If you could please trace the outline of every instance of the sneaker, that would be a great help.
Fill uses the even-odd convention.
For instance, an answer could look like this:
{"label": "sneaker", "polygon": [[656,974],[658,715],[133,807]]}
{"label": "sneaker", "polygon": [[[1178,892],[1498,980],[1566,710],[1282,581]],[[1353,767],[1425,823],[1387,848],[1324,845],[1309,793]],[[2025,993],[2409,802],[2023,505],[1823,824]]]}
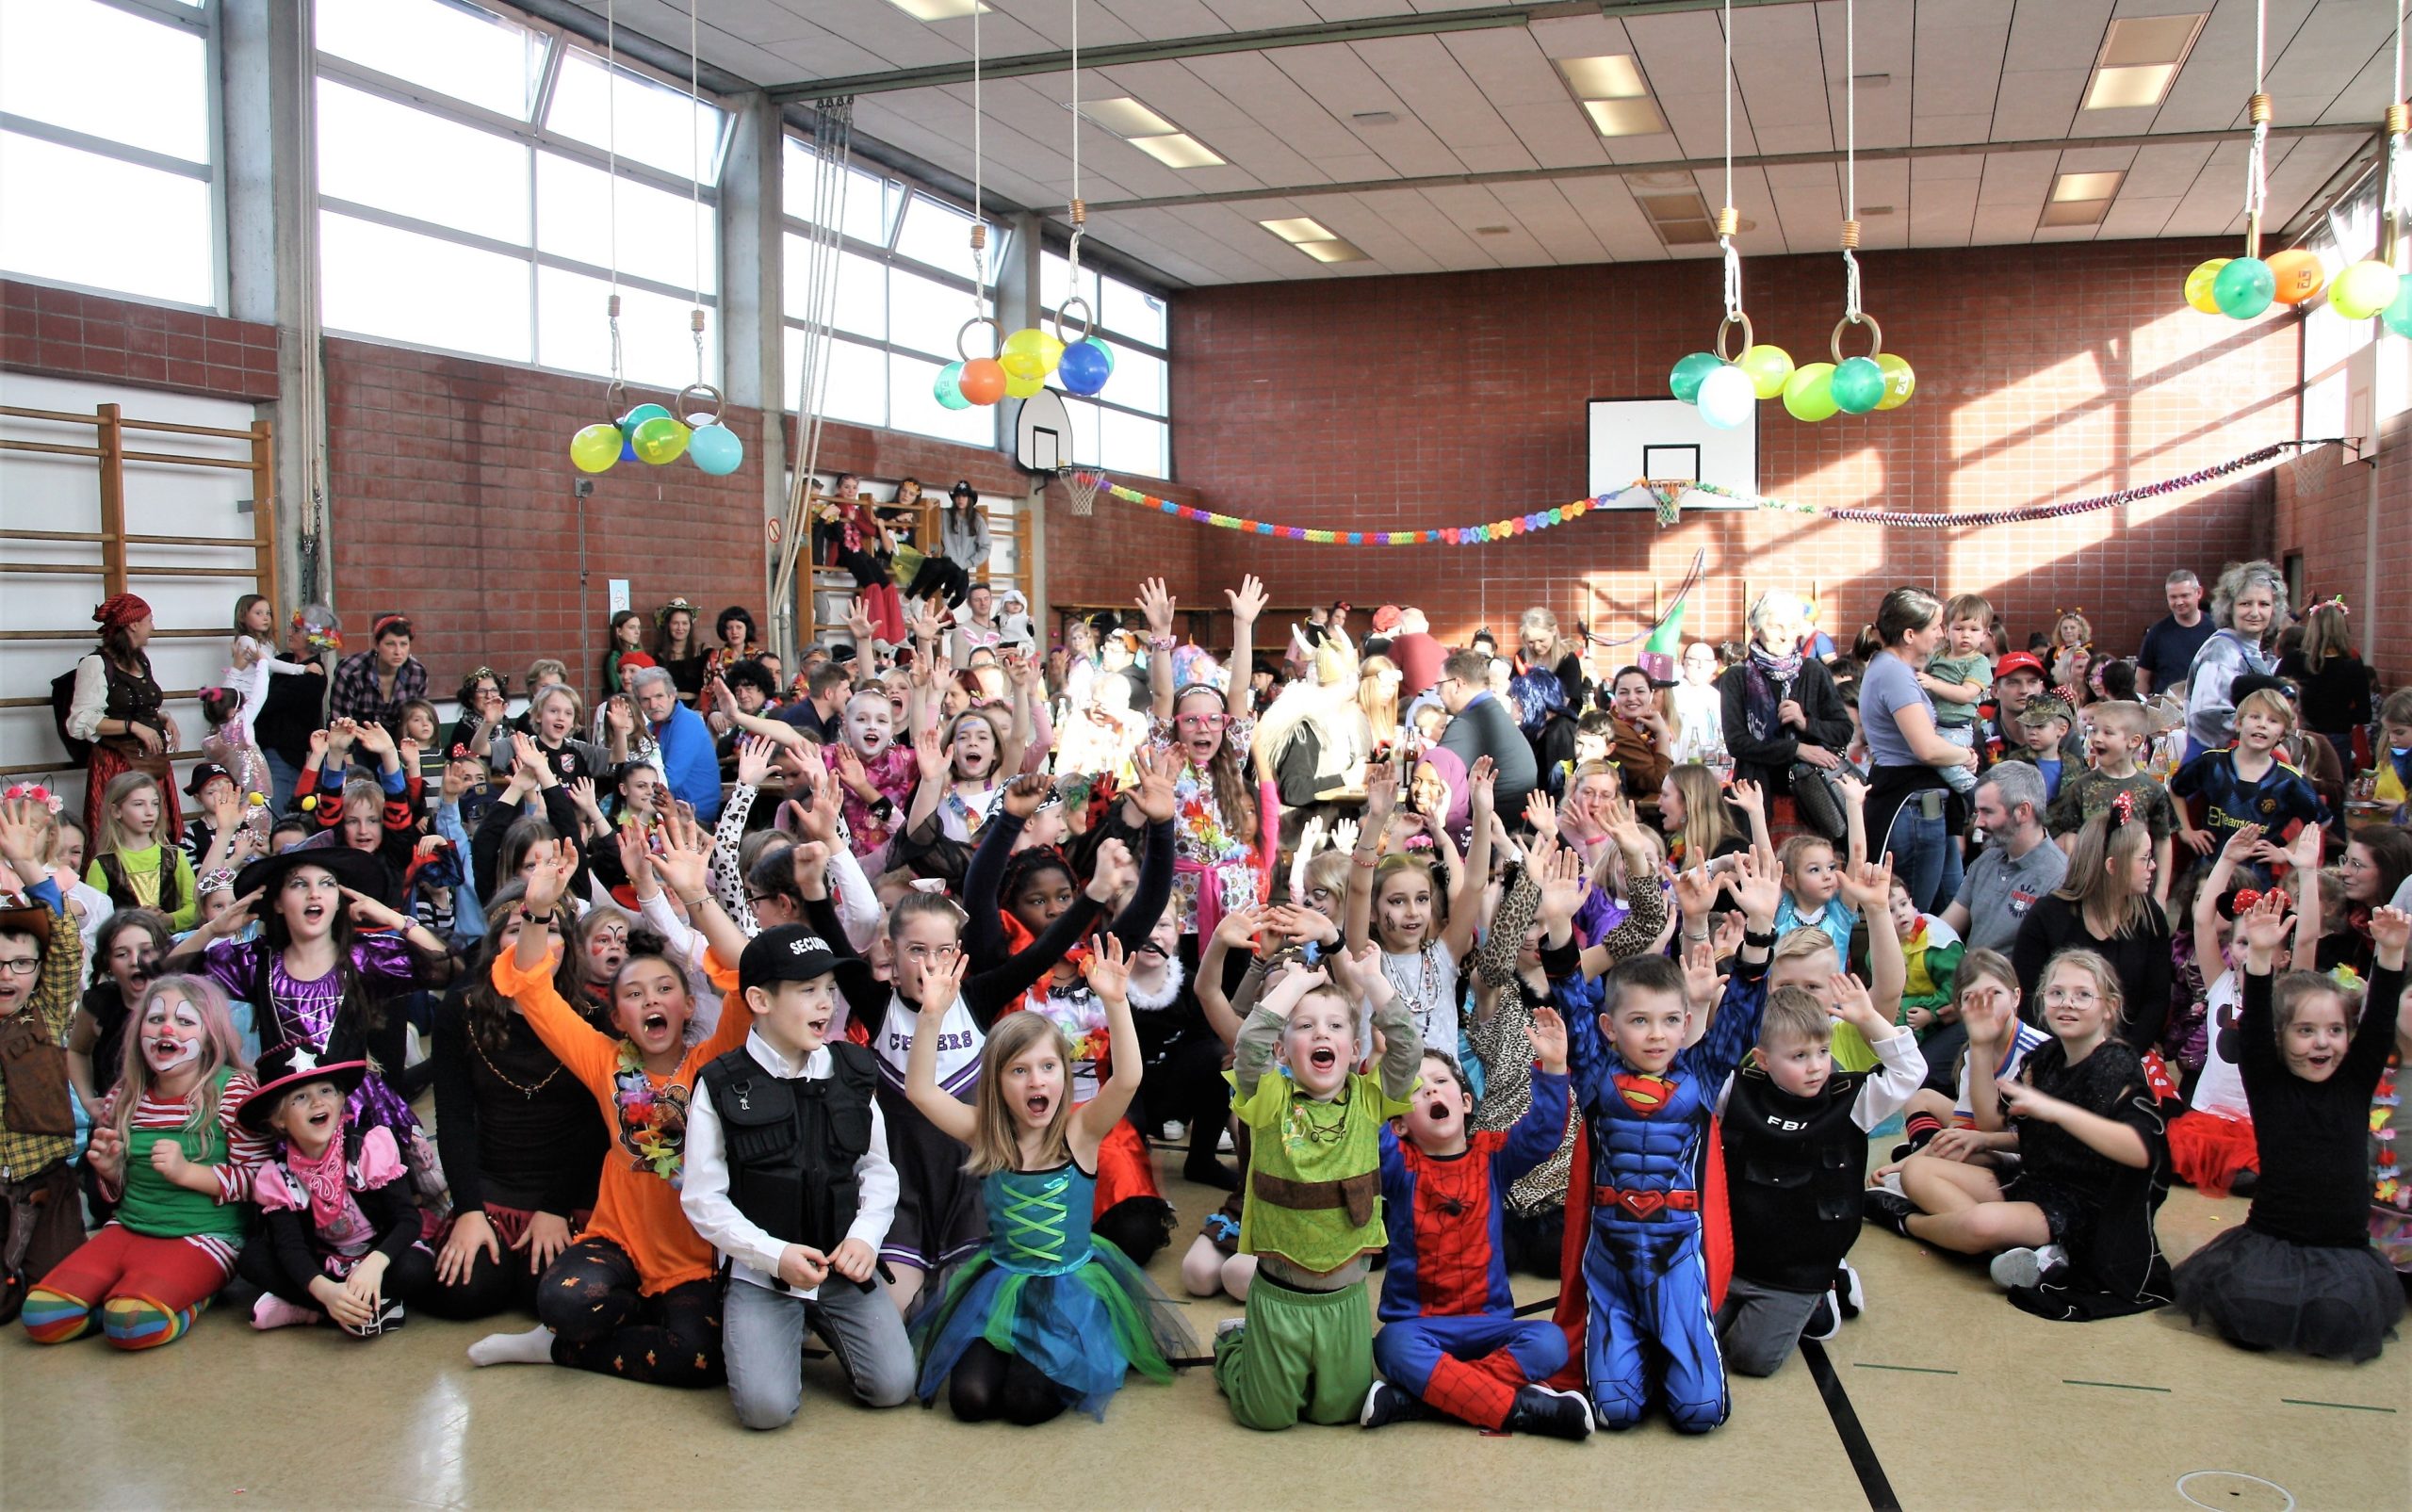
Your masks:
{"label": "sneaker", "polygon": [[1839,1306],[1835,1291],[1830,1288],[1815,1304],[1800,1336],[1803,1339],[1823,1341],[1833,1338],[1839,1332],[1840,1321]]}
{"label": "sneaker", "polygon": [[1996,1256],[1990,1264],[1989,1272],[1994,1282],[2007,1290],[2035,1287],[2045,1274],[2066,1262],[2065,1251],[2060,1246],[2048,1244],[2038,1247],[2014,1247]]}
{"label": "sneaker", "polygon": [[367,1324],[356,1327],[347,1325],[338,1325],[346,1332],[360,1338],[371,1338],[400,1328],[405,1321],[403,1305],[398,1298],[383,1298],[377,1313]]}
{"label": "sneaker", "polygon": [[1918,1211],[1907,1198],[1893,1191],[1880,1187],[1863,1192],[1863,1215],[1866,1221],[1904,1237],[1910,1237],[1906,1221]]}
{"label": "sneaker", "polygon": [[1579,1392],[1558,1390],[1537,1385],[1528,1385],[1519,1389],[1505,1425],[1511,1432],[1579,1440],[1591,1435],[1597,1425],[1590,1401]]}
{"label": "sneaker", "polygon": [[1228,1125],[1220,1131],[1216,1147],[1217,1153],[1226,1155],[1236,1153],[1232,1134]]}
{"label": "sneaker", "polygon": [[1857,1318],[1865,1310],[1866,1295],[1861,1276],[1846,1260],[1838,1262],[1833,1292],[1838,1300],[1840,1315],[1846,1321]]}
{"label": "sneaker", "polygon": [[1876,1187],[1899,1196],[1906,1197],[1900,1170],[1897,1166],[1884,1172],[1876,1181]]}
{"label": "sneaker", "polygon": [[1241,1316],[1223,1319],[1216,1324],[1214,1333],[1214,1341],[1218,1345],[1225,1338],[1236,1335],[1246,1327],[1246,1318]]}
{"label": "sneaker", "polygon": [[1177,1120],[1170,1120],[1161,1125],[1158,1135],[1160,1142],[1169,1144],[1178,1142],[1186,1130],[1186,1125]]}
{"label": "sneaker", "polygon": [[1386,1381],[1377,1380],[1369,1390],[1360,1415],[1361,1425],[1370,1429],[1426,1417],[1428,1413],[1423,1403],[1412,1395]]}
{"label": "sneaker", "polygon": [[2257,1170],[2244,1169],[2237,1172],[2230,1182],[2230,1195],[2241,1198],[2251,1198],[2257,1188],[2259,1174]]}

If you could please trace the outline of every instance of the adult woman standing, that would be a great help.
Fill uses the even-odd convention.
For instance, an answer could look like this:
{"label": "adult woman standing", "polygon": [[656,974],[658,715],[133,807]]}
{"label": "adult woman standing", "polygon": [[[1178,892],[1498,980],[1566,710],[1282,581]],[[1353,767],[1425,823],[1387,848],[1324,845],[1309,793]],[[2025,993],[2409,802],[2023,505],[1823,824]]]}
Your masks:
{"label": "adult woman standing", "polygon": [[991,533],[978,492],[968,480],[959,480],[950,492],[948,507],[939,513],[939,538],[934,550],[926,553],[905,593],[917,599],[934,592],[942,593],[950,609],[963,604],[973,572],[985,572],[991,549]]}
{"label": "adult woman standing", "polygon": [[1805,763],[1830,772],[1839,770],[1853,731],[1850,716],[1824,664],[1801,653],[1801,639],[1811,630],[1805,604],[1795,594],[1779,589],[1763,595],[1751,611],[1752,641],[1743,663],[1720,680],[1722,730],[1737,779],[1755,781],[1768,796],[1794,795],[1803,821],[1833,840],[1842,838],[1846,830],[1840,810],[1820,793],[1802,805],[1791,781],[1795,763]]}
{"label": "adult woman standing", "polygon": [[163,709],[164,697],[144,651],[154,628],[151,606],[138,595],[120,593],[96,606],[92,616],[100,630],[100,645],[77,664],[66,725],[68,736],[90,743],[84,819],[87,835],[98,835],[104,794],[112,779],[128,771],[143,772],[156,779],[166,807],[160,833],[172,836],[182,829],[169,753],[179,740],[175,723]]}
{"label": "adult woman standing", "polygon": [[1723,761],[1728,756],[1724,736],[1723,695],[1717,680],[1719,667],[1715,649],[1704,642],[1694,641],[1685,648],[1680,665],[1680,680],[1669,694],[1678,727],[1672,763]]}
{"label": "adult woman standing", "polygon": [[694,632],[696,617],[694,606],[682,597],[674,597],[655,611],[657,632],[653,654],[658,666],[670,674],[680,701],[693,706],[702,691],[705,651]]}
{"label": "adult woman standing", "polygon": [[1386,656],[1376,654],[1365,657],[1360,665],[1357,705],[1366,721],[1372,753],[1377,756],[1385,755],[1397,741],[1400,726],[1399,693],[1403,674]]}
{"label": "adult woman standing", "polygon": [[2276,666],[2271,645],[2287,619],[2287,587],[2279,569],[2265,560],[2228,566],[2213,590],[2210,613],[2217,629],[2197,652],[2190,669],[2186,729],[2191,752],[2197,753],[2234,743],[2234,701],[2229,690],[2237,678],[2249,674],[2273,675]]}
{"label": "adult woman standing", "polygon": [[1964,801],[1946,785],[1942,772],[1954,767],[1975,769],[1978,754],[1943,739],[1936,726],[1932,701],[1916,678],[1945,637],[1941,601],[1920,589],[1902,587],[1889,592],[1880,607],[1874,626],[1881,645],[1863,675],[1859,705],[1862,729],[1872,765],[1865,818],[1872,850],[1890,851],[1895,873],[1921,913],[1940,913],[1957,895],[1962,876],[1959,837],[1966,820]]}
{"label": "adult woman standing", "polygon": [[2301,689],[2300,710],[2305,728],[2327,740],[2337,751],[2342,769],[2349,776],[2365,766],[2354,750],[2354,733],[2367,727],[2374,717],[2372,670],[2358,657],[2347,633],[2347,609],[2341,594],[2308,608],[2302,648],[2282,657],[2277,667],[2278,675],[2293,679]]}

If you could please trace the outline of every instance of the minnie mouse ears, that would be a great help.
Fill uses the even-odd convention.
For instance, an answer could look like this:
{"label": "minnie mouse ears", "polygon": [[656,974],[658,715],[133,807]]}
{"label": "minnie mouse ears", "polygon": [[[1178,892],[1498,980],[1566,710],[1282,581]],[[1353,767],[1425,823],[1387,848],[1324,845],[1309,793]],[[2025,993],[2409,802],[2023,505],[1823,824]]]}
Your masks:
{"label": "minnie mouse ears", "polygon": [[2294,902],[2283,888],[2272,888],[2267,892],[2248,886],[2233,890],[2218,899],[2215,905],[2221,917],[2231,922],[2256,906],[2266,896],[2273,896],[2280,900],[2281,907],[2291,912]]}

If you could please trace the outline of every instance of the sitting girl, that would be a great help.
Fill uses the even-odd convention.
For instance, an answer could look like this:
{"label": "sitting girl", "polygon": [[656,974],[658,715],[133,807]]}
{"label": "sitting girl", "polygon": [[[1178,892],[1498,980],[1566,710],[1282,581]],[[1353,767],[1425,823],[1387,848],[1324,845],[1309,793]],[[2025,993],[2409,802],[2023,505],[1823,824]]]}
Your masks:
{"label": "sitting girl", "polygon": [[655,1384],[702,1388],[724,1380],[716,1257],[687,1218],[678,1199],[690,1089],[705,1065],[743,1042],[752,1020],[726,963],[742,953],[745,939],[709,893],[707,841],[691,821],[672,824],[653,866],[709,943],[714,979],[726,995],[711,1033],[691,1049],[684,1036],[695,1006],[681,967],[657,954],[629,954],[613,988],[613,1035],[591,1027],[555,988],[560,948],[554,929],[575,866],[557,841],[540,844],[522,904],[520,933],[513,951],[493,961],[493,986],[514,1002],[539,1038],[586,1089],[614,1132],[614,1145],[604,1163],[591,1224],[545,1273],[538,1291],[539,1326],[524,1333],[489,1335],[467,1351],[475,1365],[549,1362]]}
{"label": "sitting girl", "polygon": [[1047,1422],[1073,1404],[1099,1419],[1130,1368],[1164,1383],[1172,1377],[1167,1357],[1188,1354],[1197,1346],[1166,1301],[1115,1244],[1089,1232],[1094,1165],[1103,1138],[1119,1123],[1142,1077],[1143,1059],[1126,1001],[1127,964],[1119,940],[1111,936],[1086,966],[1085,980],[1107,1012],[1111,1070],[1093,1099],[1073,1107],[1070,1045],[1043,1014],[1015,1014],[1000,1021],[984,1049],[976,1105],[968,1107],[937,1083],[937,1048],[969,962],[960,954],[943,966],[925,958],[910,969],[921,1009],[905,1085],[913,1103],[943,1134],[971,1147],[967,1169],[981,1179],[990,1238],[916,1330],[922,1356],[920,1393],[928,1404],[945,1380],[956,1418],[969,1423],[1001,1416],[1024,1425]]}
{"label": "sitting girl", "polygon": [[2054,1039],[2029,1056],[2016,1080],[1996,1083],[1993,1070],[2013,1022],[1999,999],[1964,998],[1974,1119],[1985,1148],[2018,1152],[2021,1172],[2005,1184],[1991,1167],[1931,1151],[1914,1154],[1898,1167],[1900,1191],[1880,1184],[1866,1197],[1866,1216],[1899,1234],[1966,1255],[1995,1254],[1991,1274],[2021,1309],[2056,1321],[2092,1320],[2152,1309],[2170,1301],[2170,1274],[2152,1224],[2167,1187],[2163,1099],[2137,1052],[2115,1034],[2123,1009],[2117,974],[2098,953],[2074,948],[2056,954],[2043,971],[2042,1017]]}
{"label": "sitting girl", "polygon": [[2412,1036],[2412,1000],[2403,998],[2404,955],[2412,916],[2384,905],[2372,913],[2373,971],[2358,1027],[2348,1000],[2328,977],[2303,970],[2273,978],[2274,954],[2291,928],[2281,895],[2263,896],[2236,921],[2244,942],[2242,1010],[2235,1045],[2263,1174],[2246,1221],[2199,1248],[2176,1273],[2176,1302],[2197,1324],[2208,1319],[2223,1337],[2248,1350],[2286,1349],[2357,1362],[2375,1358],[2404,1308],[2404,1293],[2387,1263],[2371,1245],[2365,1218],[2365,1136],[2371,1098],[2396,1036]]}
{"label": "sitting girl", "polygon": [[361,1130],[346,1115],[345,1101],[368,1070],[365,1061],[323,1061],[306,1045],[288,1043],[262,1056],[259,1084],[237,1107],[236,1117],[254,1133],[276,1136],[279,1146],[254,1175],[253,1198],[265,1215],[265,1227],[247,1244],[237,1264],[242,1276],[263,1291],[251,1312],[255,1329],[312,1325],[330,1318],[346,1333],[366,1339],[402,1325],[405,1307],[432,1289],[434,1270],[393,1133],[383,1126]]}
{"label": "sitting girl", "polygon": [[143,995],[117,1088],[104,1102],[86,1157],[106,1197],[117,1204],[114,1219],[35,1285],[24,1304],[22,1320],[34,1341],[59,1344],[101,1328],[113,1347],[131,1351],[157,1347],[180,1338],[233,1273],[254,1169],[267,1154],[267,1142],[237,1121],[236,1111],[253,1089],[224,996],[213,984],[191,976],[166,976],[152,982]]}
{"label": "sitting girl", "polygon": [[86,880],[118,909],[149,908],[168,917],[171,930],[191,930],[199,916],[195,866],[182,847],[162,835],[164,797],[157,780],[141,772],[125,772],[110,780],[104,795],[99,840]]}
{"label": "sitting girl", "polygon": [[[1449,1051],[1459,1044],[1460,1029],[1459,967],[1473,948],[1490,870],[1494,773],[1485,757],[1470,772],[1472,834],[1468,855],[1459,858],[1440,814],[1393,815],[1397,785],[1392,772],[1377,769],[1369,787],[1363,823],[1353,853],[1346,905],[1348,949],[1361,951],[1370,940],[1381,949],[1381,967],[1407,1012],[1415,1018],[1420,1041]],[[1410,837],[1420,829],[1455,877],[1444,922],[1435,919],[1434,867],[1422,858],[1400,854],[1377,856],[1393,822]]]}

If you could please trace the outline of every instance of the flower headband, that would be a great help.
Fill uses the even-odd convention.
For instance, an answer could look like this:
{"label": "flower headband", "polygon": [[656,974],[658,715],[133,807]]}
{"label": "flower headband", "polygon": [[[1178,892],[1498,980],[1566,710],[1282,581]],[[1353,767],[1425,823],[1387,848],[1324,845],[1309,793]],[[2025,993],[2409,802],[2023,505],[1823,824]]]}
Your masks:
{"label": "flower headband", "polygon": [[315,650],[325,652],[341,652],[343,642],[340,632],[330,626],[321,625],[308,619],[298,610],[291,617],[291,628],[304,637],[305,642]]}
{"label": "flower headband", "polygon": [[2305,610],[2306,615],[2318,610],[2327,609],[2335,609],[2340,616],[2351,614],[2343,594],[2339,593],[2327,599],[2311,604]]}
{"label": "flower headband", "polygon": [[694,606],[682,597],[674,597],[657,610],[654,618],[657,628],[665,624],[668,617],[674,612],[686,611],[693,618],[697,612]]}
{"label": "flower headband", "polygon": [[63,811],[63,800],[41,784],[17,784],[9,786],[0,797],[8,802],[31,802],[41,805],[55,817]]}

